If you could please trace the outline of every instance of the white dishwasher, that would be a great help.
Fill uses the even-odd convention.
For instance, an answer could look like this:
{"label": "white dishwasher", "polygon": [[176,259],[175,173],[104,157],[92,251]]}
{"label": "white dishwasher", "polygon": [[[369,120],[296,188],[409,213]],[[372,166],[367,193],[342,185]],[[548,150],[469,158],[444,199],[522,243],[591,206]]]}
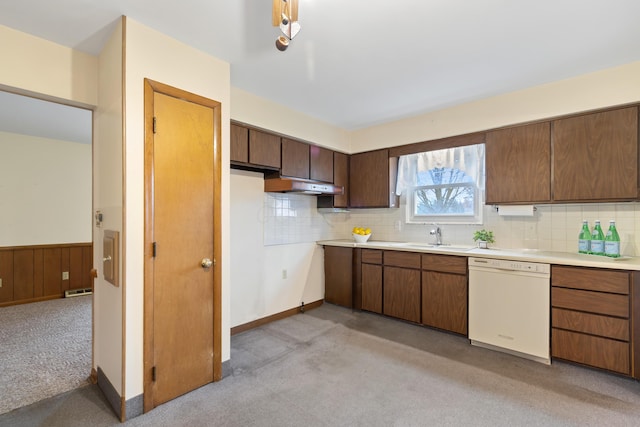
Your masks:
{"label": "white dishwasher", "polygon": [[550,364],[549,338],[550,322],[550,264],[506,260],[469,257],[469,316],[468,333],[471,344],[512,354],[546,364]]}

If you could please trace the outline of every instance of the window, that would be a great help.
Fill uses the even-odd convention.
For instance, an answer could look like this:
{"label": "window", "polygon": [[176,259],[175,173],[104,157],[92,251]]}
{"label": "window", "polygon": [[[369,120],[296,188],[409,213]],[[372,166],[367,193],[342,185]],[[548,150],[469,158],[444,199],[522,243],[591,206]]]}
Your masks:
{"label": "window", "polygon": [[480,144],[419,153],[400,157],[397,194],[406,194],[406,219],[408,223],[454,223],[475,224],[482,223],[482,208],[484,188],[484,145]]}

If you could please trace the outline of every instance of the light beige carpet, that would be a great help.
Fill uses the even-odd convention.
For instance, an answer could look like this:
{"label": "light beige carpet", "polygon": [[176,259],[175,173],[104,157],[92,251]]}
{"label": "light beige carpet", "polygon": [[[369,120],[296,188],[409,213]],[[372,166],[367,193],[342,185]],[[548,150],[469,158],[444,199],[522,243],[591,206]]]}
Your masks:
{"label": "light beige carpet", "polygon": [[92,297],[87,295],[77,297],[25,304],[0,308],[0,414],[73,389],[88,383],[91,367],[91,309]]}

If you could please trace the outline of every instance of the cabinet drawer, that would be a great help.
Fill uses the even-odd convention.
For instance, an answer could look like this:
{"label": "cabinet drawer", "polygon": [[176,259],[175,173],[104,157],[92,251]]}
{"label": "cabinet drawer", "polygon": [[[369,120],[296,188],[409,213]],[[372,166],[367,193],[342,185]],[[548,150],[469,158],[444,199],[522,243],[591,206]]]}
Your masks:
{"label": "cabinet drawer", "polygon": [[382,264],[382,250],[368,249],[362,249],[361,258],[362,263],[377,264]]}
{"label": "cabinet drawer", "polygon": [[556,308],[552,308],[552,326],[558,328],[616,339],[624,341],[629,341],[629,320],[586,313],[584,313]]}
{"label": "cabinet drawer", "polygon": [[601,270],[595,269],[558,266],[552,266],[551,277],[552,286],[557,286],[571,288],[622,294],[629,294],[629,272]]}
{"label": "cabinet drawer", "polygon": [[630,374],[630,352],[629,343],[567,331],[552,329],[552,357],[560,358],[625,374]]}
{"label": "cabinet drawer", "polygon": [[415,253],[398,251],[384,251],[384,266],[392,266],[410,268],[420,269],[420,263],[421,261],[419,253]]}
{"label": "cabinet drawer", "polygon": [[629,301],[628,296],[624,295],[611,294],[571,289],[552,287],[551,292],[551,303],[552,307],[564,308],[581,311],[620,317],[629,318]]}
{"label": "cabinet drawer", "polygon": [[423,254],[422,257],[422,270],[438,271],[442,272],[467,275],[467,271],[468,259],[465,257],[445,255]]}

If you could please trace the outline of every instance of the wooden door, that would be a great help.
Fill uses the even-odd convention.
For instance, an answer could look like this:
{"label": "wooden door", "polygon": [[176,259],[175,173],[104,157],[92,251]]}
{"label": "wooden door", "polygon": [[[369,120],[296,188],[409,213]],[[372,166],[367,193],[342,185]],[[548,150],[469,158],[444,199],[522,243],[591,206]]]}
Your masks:
{"label": "wooden door", "polygon": [[219,269],[215,264],[220,239],[218,202],[219,186],[219,147],[216,129],[219,133],[219,109],[156,91],[152,93],[155,128],[150,142],[147,138],[147,148],[151,166],[147,184],[146,237],[151,253],[146,259],[145,280],[145,411],[215,380],[220,378]]}

